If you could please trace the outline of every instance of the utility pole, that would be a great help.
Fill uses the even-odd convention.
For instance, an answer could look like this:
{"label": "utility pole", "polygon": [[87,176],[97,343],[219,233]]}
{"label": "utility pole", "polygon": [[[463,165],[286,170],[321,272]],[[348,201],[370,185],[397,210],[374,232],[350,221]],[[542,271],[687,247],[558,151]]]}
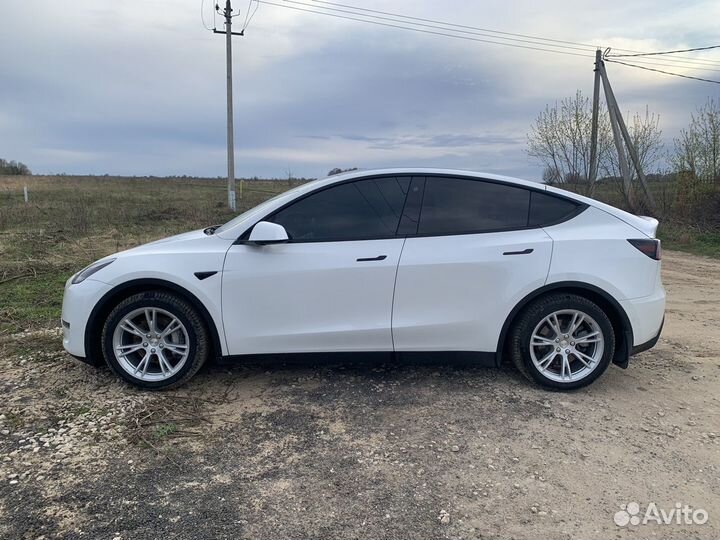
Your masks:
{"label": "utility pole", "polygon": [[588,178],[590,185],[590,193],[594,192],[595,183],[597,179],[598,161],[598,127],[599,105],[599,97],[601,77],[600,71],[602,60],[602,54],[600,49],[596,50],[595,63],[594,90],[593,94],[592,111],[591,144],[590,166]]}
{"label": "utility pole", "polygon": [[226,50],[227,100],[227,130],[228,174],[228,205],[231,210],[236,211],[235,173],[234,156],[234,139],[232,82],[232,40],[231,36],[232,12],[230,0],[226,0],[226,4],[224,12],[225,16]]}
{"label": "utility pole", "polygon": [[[223,11],[223,15],[225,19],[225,31],[212,30],[215,33],[225,34],[226,38],[226,66],[227,88],[227,158],[228,164],[227,185],[228,205],[231,210],[236,211],[235,171],[234,156],[234,137],[233,114],[233,100],[232,59],[232,35],[244,35],[244,32],[232,32],[231,28],[232,22],[232,9],[230,0],[226,0],[225,7]],[[241,178],[240,183],[240,199],[242,199],[242,189],[243,183]],[[220,7],[216,5],[216,11]]]}
{"label": "utility pole", "polygon": [[646,201],[650,209],[654,209],[655,202],[647,184],[646,178],[642,168],[640,160],[625,123],[616,100],[605,69],[604,62],[600,61],[600,72],[607,103],[614,138],[624,182],[624,189],[627,194],[629,202],[633,205],[633,195],[629,168],[626,156],[622,146],[621,138],[624,141],[646,198]]}
{"label": "utility pole", "polygon": [[601,60],[599,67],[604,91],[607,102],[608,110],[614,141],[618,155],[618,160],[623,178],[623,184],[625,193],[626,193],[631,206],[633,206],[631,184],[631,177],[622,141],[622,135],[619,128],[615,109],[609,96],[611,91],[610,84],[605,72],[604,64]]}
{"label": "utility pole", "polygon": [[[637,151],[633,143],[621,113],[612,88],[608,82],[609,93],[608,98],[612,101],[615,111],[617,122],[627,147],[630,156],[638,176],[639,180],[651,209],[655,207],[655,202],[647,184],[646,178],[641,165]],[[607,79],[607,75],[603,66],[603,73]]]}

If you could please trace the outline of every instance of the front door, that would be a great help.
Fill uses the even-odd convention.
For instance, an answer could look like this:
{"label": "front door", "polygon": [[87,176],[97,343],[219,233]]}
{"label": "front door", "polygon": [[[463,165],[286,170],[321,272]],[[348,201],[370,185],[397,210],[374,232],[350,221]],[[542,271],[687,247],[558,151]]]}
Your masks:
{"label": "front door", "polygon": [[223,271],[222,300],[223,319],[229,354],[244,354],[298,352],[392,351],[391,314],[396,271],[405,239],[396,234],[410,179],[382,177],[346,182],[313,192],[291,203],[263,219],[284,226],[290,239],[287,243],[261,246],[245,242],[234,245],[228,251]]}

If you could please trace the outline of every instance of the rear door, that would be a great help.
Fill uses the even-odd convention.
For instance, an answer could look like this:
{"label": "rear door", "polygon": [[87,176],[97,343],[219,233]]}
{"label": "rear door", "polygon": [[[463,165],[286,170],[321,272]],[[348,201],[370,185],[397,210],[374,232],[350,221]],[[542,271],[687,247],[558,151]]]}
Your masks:
{"label": "rear door", "polygon": [[542,229],[529,223],[531,190],[513,185],[465,177],[427,176],[424,183],[424,193],[415,234],[407,238],[401,256],[396,283],[392,323],[394,344],[397,351],[418,351],[441,350],[495,352],[502,325],[511,310],[526,294],[545,284],[552,252],[552,240]]}

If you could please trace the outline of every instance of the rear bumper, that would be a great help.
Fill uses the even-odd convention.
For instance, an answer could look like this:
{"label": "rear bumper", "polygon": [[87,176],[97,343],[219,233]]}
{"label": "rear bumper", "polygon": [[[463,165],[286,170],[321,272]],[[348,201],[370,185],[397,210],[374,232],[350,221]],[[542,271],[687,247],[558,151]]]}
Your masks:
{"label": "rear bumper", "polygon": [[643,346],[655,339],[656,342],[663,324],[665,311],[666,296],[665,291],[662,287],[658,287],[658,289],[651,295],[640,298],[620,301],[621,306],[625,311],[631,324],[633,340],[631,344],[628,344],[631,352],[637,347]]}
{"label": "rear bumper", "polygon": [[657,333],[654,337],[647,341],[638,345],[633,346],[631,351],[630,356],[641,353],[654,347],[657,343],[660,337],[664,323],[664,318]]}
{"label": "rear bumper", "polygon": [[653,347],[659,339],[664,322],[665,300],[666,295],[664,289],[660,286],[654,294],[645,297],[619,302],[627,315],[630,326],[624,329],[624,339],[615,353],[613,363],[623,368],[627,368],[629,364],[629,357]]}

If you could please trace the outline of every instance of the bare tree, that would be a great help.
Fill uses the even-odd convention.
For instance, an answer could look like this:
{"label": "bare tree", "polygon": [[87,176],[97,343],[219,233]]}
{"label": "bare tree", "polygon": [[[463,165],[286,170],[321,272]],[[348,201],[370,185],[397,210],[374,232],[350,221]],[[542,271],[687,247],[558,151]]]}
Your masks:
{"label": "bare tree", "polygon": [[[660,119],[659,115],[649,112],[647,105],[643,116],[639,113],[634,114],[628,125],[628,129],[632,143],[636,150],[641,167],[645,175],[657,173],[659,168],[659,163],[663,156],[663,150],[662,131],[659,126]],[[611,177],[624,199],[627,206],[633,208],[632,202],[640,198],[633,193],[628,193],[622,181],[618,156],[616,152],[608,152],[607,159],[600,164],[600,168],[606,176]],[[626,157],[631,176],[630,189],[634,191],[638,189],[638,179],[636,170],[628,153]]]}
{"label": "bare tree", "polygon": [[[559,184],[571,183],[577,185],[577,190],[591,195],[596,187],[589,182],[591,145],[592,110],[590,99],[585,97],[579,89],[573,97],[568,97],[553,106],[548,105],[535,121],[528,135],[528,154],[537,159],[544,165],[543,179],[548,183]],[[598,161],[601,165],[607,160],[612,141],[608,115],[601,109],[598,125]]]}
{"label": "bare tree", "polygon": [[674,140],[675,145],[674,153],[670,158],[672,164],[677,172],[687,171],[697,180],[704,183],[720,182],[720,103],[710,98],[705,104],[697,109],[697,114],[692,115],[689,127],[681,131],[680,137]]}
{"label": "bare tree", "polygon": [[[574,97],[566,98],[553,106],[549,106],[539,115],[528,136],[528,153],[544,165],[543,180],[548,183],[572,185],[575,191],[593,195],[597,182],[589,182],[591,145],[592,113],[590,100],[577,91]],[[646,106],[645,113],[633,116],[628,128],[633,145],[636,149],[643,173],[656,172],[663,151],[662,132],[659,126],[659,116],[649,111]],[[609,116],[601,104],[598,119],[598,173],[613,179],[621,179],[620,164],[613,140]],[[620,180],[615,183],[622,194],[626,208],[635,209],[638,198],[635,194],[639,180],[628,152],[626,156],[632,176],[629,191]]]}

